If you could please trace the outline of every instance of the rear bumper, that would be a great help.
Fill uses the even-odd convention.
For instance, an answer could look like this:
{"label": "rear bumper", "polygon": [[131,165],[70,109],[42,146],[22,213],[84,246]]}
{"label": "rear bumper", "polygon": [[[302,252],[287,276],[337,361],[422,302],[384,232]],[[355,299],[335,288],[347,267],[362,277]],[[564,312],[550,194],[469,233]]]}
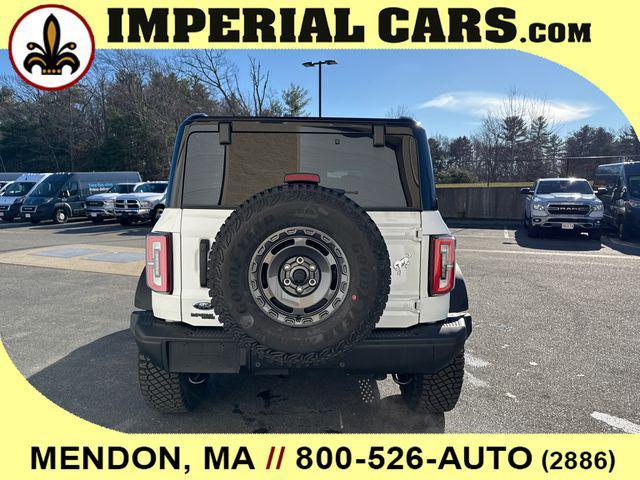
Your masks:
{"label": "rear bumper", "polygon": [[[268,364],[256,357],[249,351],[239,347],[221,327],[194,327],[178,322],[168,322],[155,318],[151,311],[134,311],[131,316],[131,329],[138,346],[159,368],[172,372],[212,373],[283,373],[283,368]],[[463,347],[472,330],[472,320],[470,314],[453,314],[443,321],[433,324],[422,324],[406,329],[377,329],[367,338],[342,357],[316,368],[341,370],[353,373],[434,373],[446,365]]]}

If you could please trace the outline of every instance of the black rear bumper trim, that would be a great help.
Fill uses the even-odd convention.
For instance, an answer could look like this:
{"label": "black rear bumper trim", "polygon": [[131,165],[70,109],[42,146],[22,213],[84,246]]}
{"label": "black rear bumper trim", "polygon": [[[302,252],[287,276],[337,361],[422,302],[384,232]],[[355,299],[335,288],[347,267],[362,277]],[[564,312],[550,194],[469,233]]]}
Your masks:
{"label": "black rear bumper trim", "polygon": [[[222,327],[195,327],[179,322],[168,322],[154,317],[152,311],[134,311],[131,316],[131,329],[139,349],[148,356],[158,367],[171,372],[212,373],[283,373],[282,367],[270,365],[247,350],[239,347]],[[352,373],[388,374],[393,373],[434,373],[446,365],[463,347],[472,330],[472,318],[468,313],[452,314],[445,320],[431,324],[421,324],[405,329],[377,329],[367,338],[342,357],[314,368],[337,369]]]}

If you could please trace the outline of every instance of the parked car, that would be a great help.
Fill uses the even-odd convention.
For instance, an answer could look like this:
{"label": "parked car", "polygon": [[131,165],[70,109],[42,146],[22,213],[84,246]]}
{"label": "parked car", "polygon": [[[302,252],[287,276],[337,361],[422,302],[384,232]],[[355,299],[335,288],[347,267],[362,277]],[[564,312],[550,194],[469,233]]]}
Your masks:
{"label": "parked car", "polygon": [[221,118],[193,115],[180,125],[171,170],[167,207],[146,241],[146,269],[138,285],[131,327],[140,352],[138,366],[142,394],[153,408],[170,413],[193,409],[204,394],[210,373],[281,374],[301,368],[326,368],[378,377],[392,374],[408,406],[420,412],[443,412],[452,409],[458,400],[464,375],[464,346],[472,326],[464,280],[455,260],[455,241],[437,209],[434,176],[425,131],[411,119]]}
{"label": "parked car", "polygon": [[597,166],[594,185],[605,190],[599,196],[604,205],[604,222],[615,229],[620,239],[628,240],[634,235],[640,235],[640,162],[627,162]]}
{"label": "parked car", "polygon": [[537,180],[532,188],[521,188],[521,193],[526,195],[524,211],[524,222],[530,237],[537,237],[542,231],[557,230],[567,230],[581,232],[587,232],[590,238],[600,241],[603,212],[603,204],[597,197],[590,184],[586,179],[576,178],[546,178]]}
{"label": "parked car", "polygon": [[25,173],[13,172],[0,172],[0,194],[1,196],[10,183],[11,183]]}
{"label": "parked car", "polygon": [[119,195],[133,192],[136,187],[144,183],[120,183],[115,185],[106,192],[87,197],[86,202],[87,217],[94,223],[100,223],[106,219],[111,218],[115,218],[115,214],[114,210],[115,206],[115,200]]}
{"label": "parked car", "polygon": [[141,180],[138,172],[66,172],[52,174],[39,184],[27,197],[21,207],[21,216],[32,223],[38,223],[43,220],[52,220],[57,224],[65,223],[71,218],[86,217],[85,198],[98,193],[105,192],[118,183],[128,182],[135,183]]}
{"label": "parked car", "polygon": [[28,173],[22,175],[9,185],[7,187],[0,197],[0,220],[10,222],[19,217],[20,213],[20,208],[26,197],[37,185],[51,174],[47,173],[40,174],[36,173]]}
{"label": "parked car", "polygon": [[162,201],[168,185],[167,181],[154,181],[152,182],[145,182],[136,186],[132,193],[116,196],[115,203],[114,213],[120,224],[124,226],[130,225],[135,222],[150,221],[156,222],[164,210],[165,205]]}

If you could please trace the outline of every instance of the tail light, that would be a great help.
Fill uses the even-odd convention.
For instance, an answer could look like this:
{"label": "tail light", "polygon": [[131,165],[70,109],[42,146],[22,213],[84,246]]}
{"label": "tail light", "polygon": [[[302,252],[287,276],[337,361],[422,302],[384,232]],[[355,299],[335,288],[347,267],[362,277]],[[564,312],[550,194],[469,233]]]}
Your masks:
{"label": "tail light", "polygon": [[167,233],[152,233],[146,236],[146,276],[147,284],[153,291],[167,293],[171,293],[172,288],[171,279],[171,275],[172,265],[171,260],[172,256],[171,247],[171,234]]}
{"label": "tail light", "polygon": [[452,236],[436,236],[431,238],[431,260],[430,283],[430,295],[442,295],[450,292],[454,288],[455,272],[455,238]]}

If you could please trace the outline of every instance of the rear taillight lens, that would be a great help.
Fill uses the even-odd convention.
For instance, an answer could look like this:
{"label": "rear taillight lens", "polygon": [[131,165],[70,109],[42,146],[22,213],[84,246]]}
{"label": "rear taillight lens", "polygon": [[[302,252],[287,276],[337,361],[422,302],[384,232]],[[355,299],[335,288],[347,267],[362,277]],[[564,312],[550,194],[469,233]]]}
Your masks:
{"label": "rear taillight lens", "polygon": [[454,288],[455,272],[455,238],[452,236],[436,236],[431,238],[431,260],[430,283],[430,295],[442,295],[450,292]]}
{"label": "rear taillight lens", "polygon": [[171,234],[165,233],[152,233],[146,236],[146,274],[147,284],[153,291],[167,293],[171,293],[172,286],[171,283],[171,273],[172,267],[171,260],[172,256],[171,249]]}

